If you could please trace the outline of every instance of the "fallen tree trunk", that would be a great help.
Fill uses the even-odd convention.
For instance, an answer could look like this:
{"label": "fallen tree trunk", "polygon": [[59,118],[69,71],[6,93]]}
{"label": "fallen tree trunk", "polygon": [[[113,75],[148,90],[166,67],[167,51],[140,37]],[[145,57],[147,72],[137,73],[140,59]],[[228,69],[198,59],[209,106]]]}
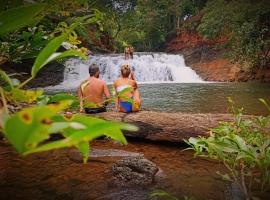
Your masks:
{"label": "fallen tree trunk", "polygon": [[115,112],[108,112],[95,115],[106,120],[118,121],[133,124],[139,127],[141,129],[136,132],[125,132],[124,135],[131,137],[142,138],[155,141],[160,141],[179,142],[190,137],[204,136],[208,136],[211,128],[217,127],[220,121],[233,121],[232,115],[228,114],[199,114],[177,113],[164,113],[148,111],[140,111],[142,112],[128,114]]}

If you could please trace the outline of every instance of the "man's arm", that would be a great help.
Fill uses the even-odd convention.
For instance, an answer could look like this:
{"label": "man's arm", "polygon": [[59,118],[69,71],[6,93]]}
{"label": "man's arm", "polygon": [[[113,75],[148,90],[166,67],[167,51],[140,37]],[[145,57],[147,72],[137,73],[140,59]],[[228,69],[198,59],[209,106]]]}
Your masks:
{"label": "man's arm", "polygon": [[83,112],[83,95],[81,89],[81,85],[80,85],[77,91],[77,95],[80,101],[80,112]]}
{"label": "man's arm", "polygon": [[110,97],[111,99],[110,94],[107,84],[104,82],[104,94],[106,98],[105,106],[106,104],[106,107],[109,103]]}

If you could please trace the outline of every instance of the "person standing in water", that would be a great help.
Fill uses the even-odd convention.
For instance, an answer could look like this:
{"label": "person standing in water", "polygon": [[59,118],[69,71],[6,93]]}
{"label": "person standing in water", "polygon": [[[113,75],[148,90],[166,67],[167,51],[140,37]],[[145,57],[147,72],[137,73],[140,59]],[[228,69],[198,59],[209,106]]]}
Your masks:
{"label": "person standing in water", "polygon": [[[121,68],[121,78],[117,79],[114,83],[113,85],[117,95],[117,98],[115,104],[115,109],[118,111],[127,113],[140,111],[139,110],[141,103],[140,93],[139,92],[137,83],[134,79],[134,75],[131,71],[130,67],[127,65],[123,65]],[[127,92],[125,92],[119,96],[119,95],[122,91],[127,90]],[[130,98],[130,101],[126,100]]]}
{"label": "person standing in water", "polygon": [[[82,82],[78,90],[78,96],[80,100],[80,112],[83,112],[83,109],[86,113],[91,114],[103,112],[106,112],[106,107],[109,102],[110,96],[109,90],[107,86],[105,81],[99,79],[100,71],[98,66],[94,64],[89,67],[89,71],[90,77],[86,80]],[[105,104],[103,100],[103,99],[104,95],[106,99]]]}
{"label": "person standing in water", "polygon": [[129,54],[130,56],[129,51],[129,47],[127,45],[124,50],[125,56],[125,60],[128,60],[129,58]]}
{"label": "person standing in water", "polygon": [[134,47],[130,45],[126,46],[124,51],[125,55],[125,60],[128,60],[129,58],[133,59]]}
{"label": "person standing in water", "polygon": [[130,45],[129,46],[129,54],[131,58],[132,59],[133,59],[134,47]]}

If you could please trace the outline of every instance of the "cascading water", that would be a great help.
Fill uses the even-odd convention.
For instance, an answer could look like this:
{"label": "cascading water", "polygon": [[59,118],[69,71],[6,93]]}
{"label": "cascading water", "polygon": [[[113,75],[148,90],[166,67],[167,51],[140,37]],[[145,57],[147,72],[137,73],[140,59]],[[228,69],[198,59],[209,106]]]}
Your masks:
{"label": "cascading water", "polygon": [[88,70],[89,65],[93,64],[97,64],[100,68],[101,74],[100,78],[104,80],[108,83],[111,83],[117,79],[120,75],[120,67],[124,64],[129,64],[135,73],[136,80],[140,83],[161,83],[165,82],[184,83],[194,83],[203,82],[203,80],[190,68],[186,66],[184,60],[183,56],[161,53],[143,53],[135,55],[133,60],[125,60],[123,54],[97,55],[89,57],[89,60],[83,61],[80,59],[71,59],[66,62],[66,67],[64,77],[64,82],[57,87],[69,88],[73,88],[78,87],[81,82],[89,77]]}

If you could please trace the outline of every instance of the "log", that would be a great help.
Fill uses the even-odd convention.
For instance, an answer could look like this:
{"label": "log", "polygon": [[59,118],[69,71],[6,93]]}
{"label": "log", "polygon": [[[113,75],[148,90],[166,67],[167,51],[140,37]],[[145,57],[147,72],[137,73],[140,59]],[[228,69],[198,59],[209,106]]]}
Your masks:
{"label": "log", "polygon": [[139,131],[135,132],[124,132],[125,136],[145,139],[155,141],[180,142],[191,137],[208,136],[211,128],[217,127],[220,121],[233,121],[233,116],[230,114],[200,114],[178,113],[168,113],[148,111],[139,111],[141,112],[126,114],[125,113],[113,112],[100,113],[95,116],[103,119],[133,124],[139,127]]}

